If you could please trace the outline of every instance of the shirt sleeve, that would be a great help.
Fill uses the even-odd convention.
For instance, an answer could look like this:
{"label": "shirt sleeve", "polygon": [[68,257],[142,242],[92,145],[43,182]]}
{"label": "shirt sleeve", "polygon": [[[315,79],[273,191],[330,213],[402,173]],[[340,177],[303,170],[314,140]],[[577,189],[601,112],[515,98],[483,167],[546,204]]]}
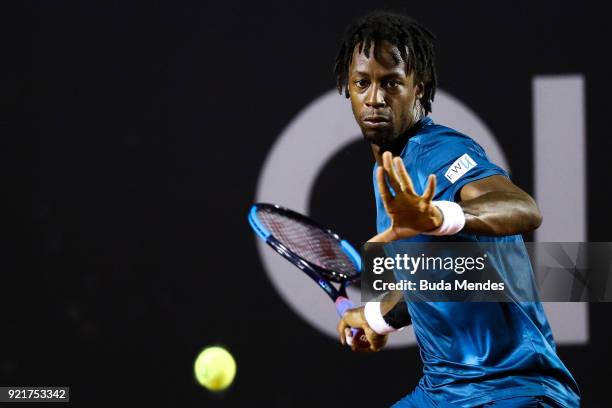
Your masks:
{"label": "shirt sleeve", "polygon": [[430,174],[436,174],[437,185],[435,199],[440,200],[460,201],[458,194],[463,186],[474,181],[495,175],[509,176],[505,170],[490,161],[483,148],[469,137],[450,137],[426,147],[420,158],[422,168],[427,171],[425,177]]}

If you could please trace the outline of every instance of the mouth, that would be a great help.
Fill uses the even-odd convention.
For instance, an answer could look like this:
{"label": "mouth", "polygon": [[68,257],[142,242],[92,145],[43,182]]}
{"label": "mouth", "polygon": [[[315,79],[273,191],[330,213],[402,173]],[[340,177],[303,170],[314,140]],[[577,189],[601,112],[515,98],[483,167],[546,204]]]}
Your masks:
{"label": "mouth", "polygon": [[368,116],[363,119],[363,121],[364,125],[370,128],[379,128],[389,126],[391,122],[390,121],[388,117],[384,116]]}

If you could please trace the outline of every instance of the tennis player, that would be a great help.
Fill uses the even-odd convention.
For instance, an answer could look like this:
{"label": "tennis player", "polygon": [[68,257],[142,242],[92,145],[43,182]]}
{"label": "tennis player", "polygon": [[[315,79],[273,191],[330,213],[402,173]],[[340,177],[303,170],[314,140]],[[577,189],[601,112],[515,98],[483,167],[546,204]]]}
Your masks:
{"label": "tennis player", "polygon": [[[420,24],[405,16],[386,12],[374,12],[347,27],[336,61],[337,88],[350,99],[352,110],[366,140],[370,143],[375,160],[374,179],[378,234],[371,241],[458,241],[524,244],[520,234],[535,230],[543,219],[533,198],[511,182],[506,171],[491,162],[482,148],[471,138],[452,129],[436,124],[427,116],[431,111],[437,83],[434,58],[433,35]],[[364,329],[374,352],[385,345],[388,334],[412,322],[424,366],[422,378],[414,391],[396,403],[393,407],[579,407],[579,391],[575,380],[556,354],[556,346],[541,303],[537,302],[417,302],[406,302],[403,296],[388,295],[382,302],[372,302],[348,312],[338,324],[340,339],[344,345],[348,327]],[[512,277],[513,271],[507,270],[504,275]],[[360,351],[354,343],[353,350]]]}

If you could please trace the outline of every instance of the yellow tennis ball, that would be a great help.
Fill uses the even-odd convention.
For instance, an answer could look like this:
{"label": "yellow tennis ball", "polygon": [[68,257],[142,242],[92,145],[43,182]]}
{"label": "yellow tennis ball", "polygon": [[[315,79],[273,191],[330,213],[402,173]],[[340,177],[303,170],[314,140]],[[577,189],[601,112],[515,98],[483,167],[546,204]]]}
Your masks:
{"label": "yellow tennis ball", "polygon": [[231,385],[236,373],[236,363],[233,357],[227,350],[222,347],[216,346],[212,346],[204,349],[198,356],[194,365],[194,371],[198,383],[212,391],[222,391]]}

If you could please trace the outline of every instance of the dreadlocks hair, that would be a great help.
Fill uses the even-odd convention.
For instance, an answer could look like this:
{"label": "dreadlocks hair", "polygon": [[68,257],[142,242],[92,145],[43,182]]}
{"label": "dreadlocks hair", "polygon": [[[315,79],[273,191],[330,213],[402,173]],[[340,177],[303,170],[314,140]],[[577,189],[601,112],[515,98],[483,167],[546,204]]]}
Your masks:
{"label": "dreadlocks hair", "polygon": [[425,115],[431,112],[437,84],[437,80],[434,57],[434,48],[433,43],[436,38],[432,33],[413,19],[405,15],[384,11],[375,11],[355,21],[345,31],[339,51],[336,58],[334,68],[338,92],[342,94],[343,89],[346,97],[349,97],[348,73],[352,58],[354,49],[358,44],[360,53],[363,52],[368,58],[372,43],[376,45],[383,41],[387,41],[397,47],[402,59],[406,64],[406,74],[414,72],[416,82],[424,82],[424,92],[420,102]]}

